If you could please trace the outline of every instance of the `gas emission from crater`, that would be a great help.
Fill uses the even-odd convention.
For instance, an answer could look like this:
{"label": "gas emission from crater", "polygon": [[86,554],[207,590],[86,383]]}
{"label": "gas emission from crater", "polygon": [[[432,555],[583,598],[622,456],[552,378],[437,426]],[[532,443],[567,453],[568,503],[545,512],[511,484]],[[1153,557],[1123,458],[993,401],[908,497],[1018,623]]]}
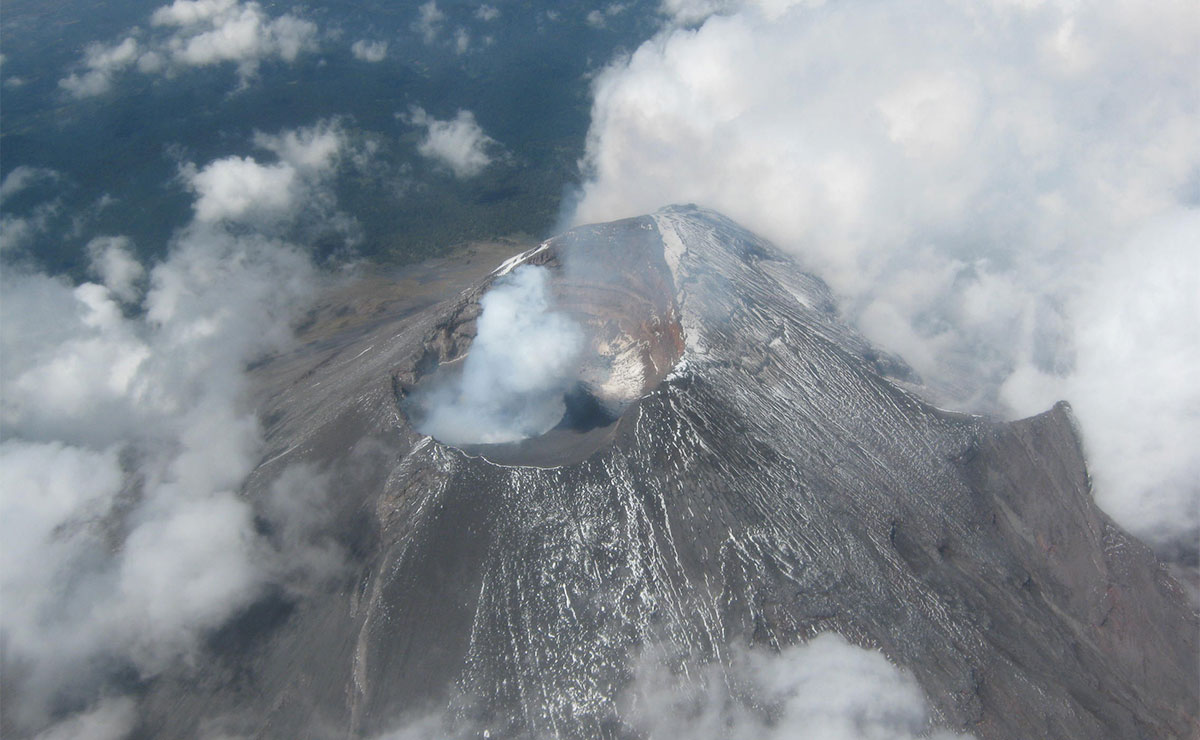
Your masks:
{"label": "gas emission from crater", "polygon": [[564,396],[574,383],[585,343],[583,328],[567,314],[557,309],[550,287],[550,270],[544,266],[522,265],[500,277],[480,301],[482,310],[477,323],[477,334],[460,366],[445,367],[410,399],[421,431],[451,445],[508,443],[542,434],[558,424],[565,412]]}

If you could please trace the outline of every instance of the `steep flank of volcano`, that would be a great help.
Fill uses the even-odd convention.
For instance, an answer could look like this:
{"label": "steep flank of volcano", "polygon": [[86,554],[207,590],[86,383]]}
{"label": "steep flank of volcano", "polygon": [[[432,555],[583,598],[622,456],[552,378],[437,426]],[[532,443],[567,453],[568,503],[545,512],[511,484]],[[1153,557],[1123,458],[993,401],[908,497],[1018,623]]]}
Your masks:
{"label": "steep flank of volcano", "polygon": [[[392,728],[407,714],[434,711],[472,736],[636,738],[622,695],[634,675],[629,659],[651,646],[690,665],[731,666],[741,645],[778,650],[831,630],[911,671],[930,701],[934,725],[985,737],[1190,737],[1196,734],[1198,616],[1150,552],[1097,509],[1068,406],[1011,424],[937,410],[903,387],[914,381],[901,362],[881,354],[840,323],[827,288],[770,245],[712,211],[677,206],[647,217],[573,230],[513,260],[451,301],[339,345],[327,344],[274,369],[265,404],[273,453],[253,477],[247,496],[260,496],[285,468],[301,462],[327,472],[336,488],[331,530],[353,559],[349,575],[324,593],[276,594],[271,618],[248,619],[238,637],[248,649],[225,656],[228,673],[199,684],[165,678],[150,686],[145,736],[186,736],[213,713],[246,718],[260,737],[371,737]],[[557,427],[514,444],[453,447],[414,430],[405,405],[414,390],[470,354],[482,294],[523,263],[550,269],[557,305],[587,329],[587,348]]]}

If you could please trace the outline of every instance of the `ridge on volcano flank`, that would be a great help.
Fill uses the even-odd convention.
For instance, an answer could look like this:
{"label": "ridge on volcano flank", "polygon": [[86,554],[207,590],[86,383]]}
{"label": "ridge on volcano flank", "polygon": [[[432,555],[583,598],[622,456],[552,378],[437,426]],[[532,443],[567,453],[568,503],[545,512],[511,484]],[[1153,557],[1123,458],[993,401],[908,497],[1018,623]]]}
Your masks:
{"label": "ridge on volcano flank", "polygon": [[581,461],[610,441],[623,415],[677,364],[684,347],[672,277],[653,229],[643,220],[631,220],[573,230],[503,264],[481,285],[466,293],[426,339],[420,361],[396,389],[400,408],[416,429],[444,443],[499,463],[547,467]]}

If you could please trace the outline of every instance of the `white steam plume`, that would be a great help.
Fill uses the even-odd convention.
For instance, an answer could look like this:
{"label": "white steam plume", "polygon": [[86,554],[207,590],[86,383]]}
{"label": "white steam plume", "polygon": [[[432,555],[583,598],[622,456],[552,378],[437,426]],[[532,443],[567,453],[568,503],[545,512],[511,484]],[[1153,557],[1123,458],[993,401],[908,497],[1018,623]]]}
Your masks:
{"label": "white steam plume", "polygon": [[421,431],[450,444],[505,443],[541,434],[554,426],[565,414],[563,395],[573,383],[583,342],[582,330],[568,316],[553,309],[547,268],[527,265],[519,267],[500,279],[481,299],[482,312],[477,323],[477,334],[471,345],[460,376],[448,378],[428,390],[419,391],[413,400],[423,415]]}
{"label": "white steam plume", "polygon": [[[642,214],[669,203],[694,202],[715,208],[803,257],[840,295],[851,320],[872,340],[910,361],[943,405],[1010,414],[1043,410],[1056,395],[1076,403],[1101,502],[1127,528],[1161,546],[1196,542],[1200,532],[1197,454],[1172,440],[1194,439],[1200,418],[1200,386],[1189,379],[1196,351],[1196,246],[1200,240],[1195,214],[1200,194],[1200,77],[1192,73],[1200,51],[1200,15],[1187,0],[1143,4],[1112,0],[1091,3],[928,0],[897,4],[852,0],[827,4],[781,0],[698,2],[670,0],[664,12],[699,28],[670,27],[598,76],[576,223]],[[1152,255],[1144,266],[1128,253]]]}

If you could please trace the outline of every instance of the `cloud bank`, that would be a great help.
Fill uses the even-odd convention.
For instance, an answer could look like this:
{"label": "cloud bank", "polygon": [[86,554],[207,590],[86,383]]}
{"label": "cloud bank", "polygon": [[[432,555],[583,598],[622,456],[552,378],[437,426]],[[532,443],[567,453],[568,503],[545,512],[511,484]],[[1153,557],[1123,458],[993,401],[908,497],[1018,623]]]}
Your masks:
{"label": "cloud bank", "polygon": [[136,67],[142,73],[172,75],[186,68],[211,66],[226,63],[235,64],[243,84],[253,77],[262,63],[269,60],[293,62],[303,53],[317,49],[317,28],[315,24],[290,13],[270,18],[259,3],[234,0],[176,0],[171,5],[160,7],[151,14],[149,31],[134,27],[122,40],[110,44],[94,43],[87,48],[77,70],[59,81],[60,87],[74,97],[83,98],[101,95],[111,90],[117,76]]}
{"label": "cloud bank", "polygon": [[[263,501],[253,504],[239,494],[242,483],[261,457],[261,429],[248,395],[247,364],[290,345],[293,324],[316,288],[316,270],[304,252],[274,235],[277,222],[235,222],[234,217],[281,206],[268,192],[237,191],[239,198],[217,197],[216,179],[199,176],[221,170],[213,163],[196,169],[197,217],[176,235],[166,259],[150,267],[140,263],[125,236],[96,237],[88,246],[96,282],[72,283],[7,265],[1,278],[4,316],[0,331],[0,588],[5,596],[0,625],[6,671],[5,725],[51,737],[121,737],[137,719],[122,691],[130,674],[146,678],[195,655],[205,635],[252,602],[267,584],[320,577],[336,570],[339,552],[320,537],[322,480],[317,471],[284,471]],[[258,139],[300,177],[335,160],[343,144],[326,124]],[[324,197],[311,190],[293,189],[290,208],[302,211],[303,199]],[[272,537],[259,533],[254,518],[271,523]]]}
{"label": "cloud bank", "polygon": [[[1200,242],[1195,219],[1200,183],[1200,78],[1189,72],[1200,51],[1200,18],[1188,2],[1170,0],[1156,4],[926,0],[913,3],[667,0],[662,10],[674,20],[663,32],[598,75],[584,167],[587,175],[572,221],[600,221],[642,213],[676,201],[712,206],[793,252],[837,290],[849,317],[870,339],[910,360],[943,405],[1016,415],[1044,409],[1055,396],[1074,402],[1096,478],[1098,500],[1128,528],[1162,546],[1200,537],[1200,462],[1175,442],[1200,433],[1200,386],[1185,380],[1196,352],[1196,262],[1181,244]],[[1124,254],[1154,254],[1146,266]]]}
{"label": "cloud bank", "polygon": [[449,444],[508,443],[544,433],[557,424],[565,412],[563,396],[576,379],[577,364],[583,347],[582,329],[566,315],[554,309],[547,268],[525,265],[498,279],[480,301],[482,312],[477,322],[477,334],[463,363],[461,375],[450,377],[428,389],[418,391],[411,401],[421,414],[419,430]]}
{"label": "cloud bank", "polygon": [[485,134],[471,111],[459,110],[455,118],[448,120],[438,120],[428,115],[423,108],[415,107],[410,110],[408,120],[414,125],[424,127],[426,133],[418,145],[418,153],[448,168],[457,178],[464,179],[477,176],[495,160],[489,152],[498,146],[497,142]]}

